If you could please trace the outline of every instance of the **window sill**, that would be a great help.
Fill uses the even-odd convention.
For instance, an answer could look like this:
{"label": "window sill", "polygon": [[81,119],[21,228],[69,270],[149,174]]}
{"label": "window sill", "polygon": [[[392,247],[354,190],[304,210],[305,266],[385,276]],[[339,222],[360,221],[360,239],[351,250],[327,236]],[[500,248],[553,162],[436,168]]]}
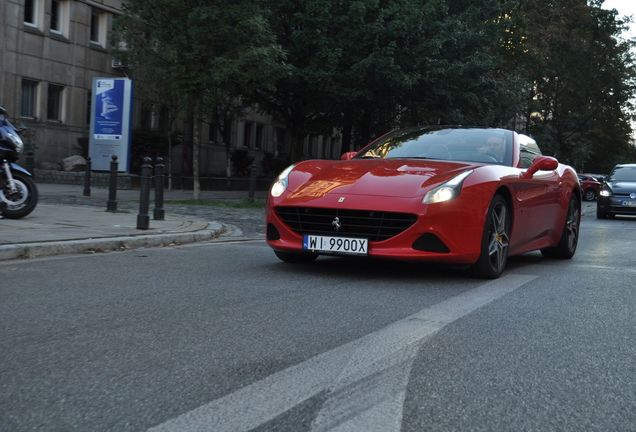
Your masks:
{"label": "window sill", "polygon": [[44,33],[35,25],[24,22],[23,25],[22,29],[26,32],[34,34],[40,36],[44,36]]}
{"label": "window sill", "polygon": [[70,43],[70,41],[63,33],[54,31],[55,30],[50,30],[49,35],[50,38],[58,41],[66,43]]}
{"label": "window sill", "polygon": [[89,48],[90,48],[94,50],[106,53],[108,53],[108,51],[105,47],[98,43],[93,41],[90,41],[89,44]]}

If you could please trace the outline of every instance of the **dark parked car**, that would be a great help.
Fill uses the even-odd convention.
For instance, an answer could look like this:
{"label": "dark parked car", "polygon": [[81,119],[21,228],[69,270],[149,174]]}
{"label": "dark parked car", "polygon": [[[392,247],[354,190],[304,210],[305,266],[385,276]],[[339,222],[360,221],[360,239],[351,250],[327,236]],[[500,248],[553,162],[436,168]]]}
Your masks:
{"label": "dark parked car", "polygon": [[601,184],[604,180],[606,176],[605,174],[583,173],[581,173],[582,176],[592,177],[597,181]]}
{"label": "dark parked car", "polygon": [[586,201],[593,201],[598,195],[602,183],[595,178],[591,176],[583,174],[578,174],[578,176],[581,187],[583,198]]}
{"label": "dark parked car", "polygon": [[597,218],[613,218],[615,214],[636,215],[636,164],[620,164],[615,166],[605,180],[601,187],[597,201]]}

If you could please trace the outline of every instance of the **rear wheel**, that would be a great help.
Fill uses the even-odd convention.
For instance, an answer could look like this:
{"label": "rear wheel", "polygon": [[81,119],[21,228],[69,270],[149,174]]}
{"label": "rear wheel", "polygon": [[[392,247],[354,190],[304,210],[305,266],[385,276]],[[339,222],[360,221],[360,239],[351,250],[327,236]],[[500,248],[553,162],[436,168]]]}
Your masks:
{"label": "rear wheel", "polygon": [[494,279],[499,277],[502,273],[506,265],[509,252],[509,239],[511,224],[511,217],[507,201],[500,195],[495,195],[490,205],[487,217],[481,244],[481,254],[479,259],[472,269],[473,273],[479,277]]}
{"label": "rear wheel", "polygon": [[36,206],[38,198],[38,191],[34,183],[29,176],[19,172],[12,171],[15,187],[15,192],[10,190],[7,183],[4,187],[0,189],[0,199],[4,206],[1,214],[8,219],[18,219],[26,216],[32,212]]}
{"label": "rear wheel", "polygon": [[562,235],[558,244],[554,247],[546,248],[541,250],[542,254],[547,257],[563,259],[570,259],[575,253],[578,244],[581,210],[579,199],[573,193],[568,206],[568,211],[566,220]]}
{"label": "rear wheel", "polygon": [[308,263],[313,262],[317,258],[318,254],[314,253],[304,252],[299,252],[277,251],[275,249],[274,254],[281,260],[287,263]]}
{"label": "rear wheel", "polygon": [[586,201],[593,201],[595,198],[596,200],[596,192],[592,189],[591,188],[584,191],[583,198]]}

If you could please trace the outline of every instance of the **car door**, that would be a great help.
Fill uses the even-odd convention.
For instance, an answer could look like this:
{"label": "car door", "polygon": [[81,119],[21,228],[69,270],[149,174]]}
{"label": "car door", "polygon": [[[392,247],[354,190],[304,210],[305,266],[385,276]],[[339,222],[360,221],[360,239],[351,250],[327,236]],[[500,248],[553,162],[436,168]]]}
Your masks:
{"label": "car door", "polygon": [[553,235],[560,213],[559,203],[560,183],[560,174],[556,171],[538,171],[529,178],[526,174],[536,157],[543,155],[536,142],[527,136],[519,135],[519,159],[518,168],[520,168],[518,176],[514,182],[516,211],[516,229],[514,233],[518,247],[522,247],[528,244],[540,241],[547,236]]}

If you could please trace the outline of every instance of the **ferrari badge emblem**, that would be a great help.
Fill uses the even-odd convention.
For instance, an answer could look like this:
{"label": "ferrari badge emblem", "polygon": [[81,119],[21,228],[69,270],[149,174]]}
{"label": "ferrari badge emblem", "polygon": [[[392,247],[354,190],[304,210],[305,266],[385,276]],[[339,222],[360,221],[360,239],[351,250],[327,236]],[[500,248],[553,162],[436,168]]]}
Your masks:
{"label": "ferrari badge emblem", "polygon": [[332,225],[335,231],[339,231],[341,228],[342,226],[339,217],[335,217],[333,221],[332,220]]}
{"label": "ferrari badge emblem", "polygon": [[341,203],[345,201],[345,197],[340,197],[338,200],[339,203]]}

